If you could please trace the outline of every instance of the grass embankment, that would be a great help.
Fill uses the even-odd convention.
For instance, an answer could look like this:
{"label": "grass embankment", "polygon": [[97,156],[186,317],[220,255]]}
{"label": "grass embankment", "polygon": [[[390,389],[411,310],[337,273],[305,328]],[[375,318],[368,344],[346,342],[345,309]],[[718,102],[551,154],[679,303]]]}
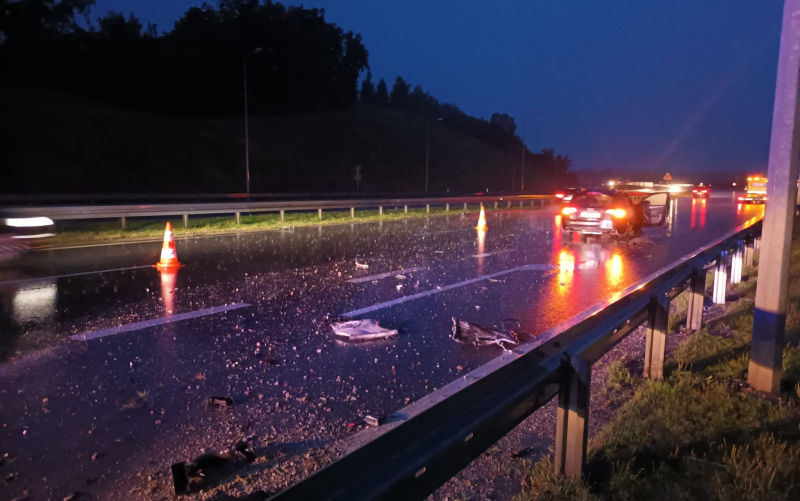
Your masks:
{"label": "grass embankment", "polygon": [[[456,216],[465,212],[463,205],[458,205],[447,211],[442,207],[431,207],[429,213],[423,208],[409,208],[406,214],[402,208],[384,209],[382,217],[377,210],[356,210],[355,217],[351,218],[349,211],[332,211],[324,212],[322,221],[316,212],[287,212],[282,223],[278,213],[273,213],[241,216],[241,225],[236,225],[234,216],[189,219],[189,228],[184,228],[182,218],[158,220],[127,220],[125,229],[121,228],[119,220],[110,222],[67,223],[58,225],[56,236],[47,242],[54,245],[66,245],[107,241],[136,239],[159,238],[163,236],[166,221],[171,221],[175,237],[242,231],[259,231],[284,228],[398,220],[412,218],[447,216]],[[480,205],[468,205],[466,213],[479,213]],[[488,205],[485,212],[508,211],[507,207],[494,208]],[[517,204],[512,210],[528,210],[541,208],[527,205],[521,209]]]}
{"label": "grass embankment", "polygon": [[[769,397],[752,391],[746,384],[755,295],[755,269],[747,270],[748,280],[729,289],[729,294],[739,298],[712,312],[706,327],[688,337],[673,353],[665,381],[645,380],[630,373],[622,362],[611,363],[606,397],[619,406],[616,417],[591,439],[586,479],[582,482],[556,477],[549,457],[537,462],[516,501],[571,500],[690,500],[776,500],[800,499],[800,350],[797,346],[800,339],[800,232],[794,232],[787,318],[787,344],[783,352],[782,394],[779,398]],[[685,316],[686,299],[680,298],[671,319],[673,329],[680,328]]]}

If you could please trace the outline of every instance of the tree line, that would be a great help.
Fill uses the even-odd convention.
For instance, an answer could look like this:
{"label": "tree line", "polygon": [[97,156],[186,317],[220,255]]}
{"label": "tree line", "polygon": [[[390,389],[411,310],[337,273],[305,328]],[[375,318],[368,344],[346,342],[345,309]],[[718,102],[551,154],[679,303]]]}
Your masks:
{"label": "tree line", "polygon": [[385,80],[381,78],[376,85],[370,71],[362,82],[359,95],[360,101],[378,106],[415,113],[430,121],[442,120],[448,126],[507,151],[522,152],[523,146],[526,151],[525,169],[532,175],[527,179],[532,180],[537,173],[545,178],[550,184],[577,182],[567,174],[572,162],[568,156],[555,154],[553,149],[546,149],[539,153],[533,153],[524,145],[521,137],[516,135],[517,126],[513,117],[505,113],[493,113],[488,121],[471,116],[461,110],[454,104],[442,103],[419,85],[412,87],[402,76],[397,76],[390,92]]}
{"label": "tree line", "polygon": [[352,106],[356,99],[358,77],[368,64],[368,54],[360,36],[326,21],[324,9],[285,6],[268,0],[219,0],[215,6],[206,4],[188,9],[171,31],[158,34],[156,25],[144,24],[132,14],[110,12],[93,24],[89,17],[94,0],[0,0],[0,63],[6,76],[48,87],[84,95],[131,109],[190,116],[215,116],[238,115],[242,112],[243,76],[246,64],[251,111],[256,114],[311,112]]}

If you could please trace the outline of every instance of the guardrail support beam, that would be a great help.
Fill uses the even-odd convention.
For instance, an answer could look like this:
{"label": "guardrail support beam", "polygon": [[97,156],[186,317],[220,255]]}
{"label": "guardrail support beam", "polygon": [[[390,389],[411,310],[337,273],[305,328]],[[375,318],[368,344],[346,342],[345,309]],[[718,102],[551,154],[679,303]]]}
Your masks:
{"label": "guardrail support beam", "polygon": [[121,217],[120,219],[121,229],[123,229],[123,231],[126,227],[126,217]]}
{"label": "guardrail support beam", "polygon": [[407,214],[408,212],[408,206],[406,205],[404,205],[404,213]]}
{"label": "guardrail support beam", "polygon": [[686,326],[689,330],[693,332],[701,329],[703,322],[703,309],[705,293],[706,272],[704,268],[693,268],[690,279],[690,287],[688,292],[689,296]]}
{"label": "guardrail support beam", "polygon": [[647,378],[660,380],[664,378],[664,367],[666,347],[666,340],[668,331],[670,300],[664,295],[660,295],[651,299],[646,338],[645,356],[643,376]]}
{"label": "guardrail support beam", "polygon": [[430,204],[426,204],[426,213],[430,213]]}
{"label": "guardrail support beam", "polygon": [[748,267],[753,266],[754,261],[755,241],[752,237],[748,237],[745,241],[744,255],[744,259],[743,266]]}
{"label": "guardrail support beam", "polygon": [[591,364],[579,357],[566,357],[562,360],[561,369],[562,373],[559,385],[556,438],[555,461],[556,473],[580,479],[586,461],[588,437],[588,427],[591,375]]}
{"label": "guardrail support beam", "polygon": [[383,207],[381,206],[379,206],[379,216],[382,217],[383,215]]}
{"label": "guardrail support beam", "polygon": [[714,304],[725,304],[726,300],[727,268],[728,251],[720,251],[717,255],[715,267],[714,286],[712,299]]}
{"label": "guardrail support beam", "polygon": [[280,220],[282,224],[285,220],[285,210],[282,209],[278,212],[280,212]]}
{"label": "guardrail support beam", "polygon": [[507,207],[510,208],[511,208],[512,201],[511,203],[510,199],[507,203]]}
{"label": "guardrail support beam", "polygon": [[742,282],[742,272],[744,257],[744,240],[738,240],[735,247],[732,258],[730,282],[733,284]]}
{"label": "guardrail support beam", "polygon": [[498,209],[498,201],[495,201],[494,204],[494,209]]}
{"label": "guardrail support beam", "polygon": [[237,225],[241,225],[241,213],[239,212],[235,212],[235,224]]}
{"label": "guardrail support beam", "polygon": [[320,207],[318,210],[318,216],[319,220],[321,220],[323,219],[323,215],[322,210]]}
{"label": "guardrail support beam", "polygon": [[183,214],[183,222],[184,228],[188,228],[189,226],[189,214]]}
{"label": "guardrail support beam", "polygon": [[351,219],[354,219],[355,217],[355,209],[356,208],[352,207],[350,209],[350,215]]}
{"label": "guardrail support beam", "polygon": [[465,213],[467,210],[467,205],[466,201],[463,205]]}
{"label": "guardrail support beam", "polygon": [[449,211],[450,205],[448,202],[446,205],[446,211],[450,212]]}

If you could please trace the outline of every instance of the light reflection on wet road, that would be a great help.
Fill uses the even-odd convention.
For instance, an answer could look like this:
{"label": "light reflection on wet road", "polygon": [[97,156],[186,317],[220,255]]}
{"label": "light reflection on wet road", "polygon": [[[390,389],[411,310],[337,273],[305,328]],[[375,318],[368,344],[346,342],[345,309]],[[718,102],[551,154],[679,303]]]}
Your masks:
{"label": "light reflection on wet road", "polygon": [[[699,200],[680,199],[673,203],[667,228],[644,230],[650,245],[623,245],[607,240],[563,241],[556,209],[487,214],[488,230],[475,230],[475,215],[178,240],[178,254],[185,266],[175,274],[161,274],[151,267],[34,281],[19,280],[146,265],[158,261],[159,245],[151,243],[37,252],[0,273],[0,316],[0,419],[7,434],[0,436],[0,450],[18,458],[19,480],[6,486],[13,499],[26,488],[43,496],[87,490],[100,499],[113,499],[114,488],[135,486],[137,471],[154,460],[161,470],[204,447],[226,443],[251,434],[300,448],[343,438],[350,432],[347,425],[368,413],[390,413],[502,353],[497,347],[473,348],[449,340],[451,316],[499,329],[508,318],[518,322],[525,341],[576,314],[762,212],[763,206],[738,206],[728,197]],[[400,331],[398,339],[352,345],[333,340],[323,318],[383,303],[391,304],[366,315]],[[67,341],[71,335],[231,304],[250,303],[250,307],[147,328],[90,341]],[[215,415],[203,407],[204,397],[230,394],[238,402],[232,413]],[[500,272],[525,265],[549,265],[550,270]],[[499,275],[448,290],[446,286],[491,274]],[[396,305],[394,300],[428,291],[432,294]],[[114,458],[113,463],[90,460],[96,451]],[[104,481],[85,486],[88,479],[105,475]],[[358,284],[347,280],[384,275]],[[369,269],[356,269],[355,260],[369,264]],[[135,495],[150,499],[144,490]]]}

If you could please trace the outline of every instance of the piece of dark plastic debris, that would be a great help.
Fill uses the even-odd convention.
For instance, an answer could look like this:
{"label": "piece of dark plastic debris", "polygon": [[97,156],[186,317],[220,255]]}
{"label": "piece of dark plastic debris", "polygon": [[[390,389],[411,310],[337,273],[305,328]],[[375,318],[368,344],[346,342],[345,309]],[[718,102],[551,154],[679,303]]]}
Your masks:
{"label": "piece of dark plastic debris", "polygon": [[524,458],[530,456],[534,451],[534,447],[527,447],[525,448],[511,453],[512,458]]}
{"label": "piece of dark plastic debris", "polygon": [[482,346],[495,345],[499,346],[505,350],[504,344],[510,344],[515,346],[520,343],[513,334],[507,334],[489,329],[476,324],[460,320],[452,317],[453,325],[451,338],[457,342],[465,344],[471,344],[475,346]]}
{"label": "piece of dark plastic debris", "polygon": [[254,462],[257,456],[253,449],[247,441],[241,441],[236,444],[234,450],[242,454],[248,462]]}
{"label": "piece of dark plastic debris", "polygon": [[367,425],[376,427],[385,424],[387,417],[386,415],[381,415],[375,416],[371,415],[367,415],[364,420]]}
{"label": "piece of dark plastic debris", "polygon": [[176,495],[187,494],[189,493],[189,475],[186,462],[179,462],[171,465],[171,469],[173,480],[174,489]]}
{"label": "piece of dark plastic debris", "polygon": [[230,407],[234,405],[234,401],[229,397],[211,397],[208,399],[208,403],[210,406],[225,407]]}

